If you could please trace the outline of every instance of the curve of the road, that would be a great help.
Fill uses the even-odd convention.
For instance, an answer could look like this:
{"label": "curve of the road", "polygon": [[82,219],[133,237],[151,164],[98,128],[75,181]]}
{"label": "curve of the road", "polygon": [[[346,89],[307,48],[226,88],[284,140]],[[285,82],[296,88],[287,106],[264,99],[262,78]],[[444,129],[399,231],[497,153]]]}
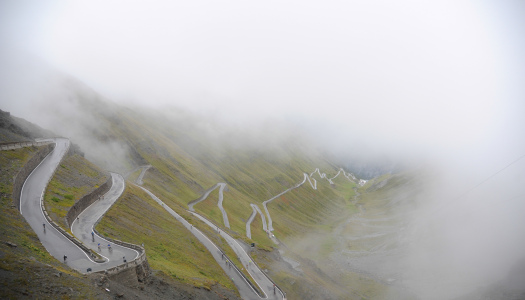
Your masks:
{"label": "curve of the road", "polygon": [[329,179],[332,184],[332,180],[338,177],[342,171],[343,174],[348,180],[353,181],[355,182],[357,179],[352,173],[348,173],[343,170],[345,169],[340,168],[338,173],[333,177]]}
{"label": "curve of the road", "polygon": [[136,180],[136,183],[140,185],[144,184],[143,183],[143,178],[146,172],[151,166],[152,165],[147,165],[142,167],[142,170],[140,174]]}
{"label": "curve of the road", "polygon": [[323,178],[327,180],[330,184],[334,184],[333,183],[327,176],[326,173],[321,173],[319,169],[320,168],[316,168],[310,175],[310,177],[314,177],[312,176],[317,172],[322,180]]}
{"label": "curve of the road", "polygon": [[[60,261],[63,261],[72,268],[82,273],[87,273],[89,267],[93,271],[104,270],[122,264],[122,256],[115,258],[110,255],[103,255],[108,259],[103,263],[98,263],[91,259],[89,255],[50,224],[45,217],[41,205],[46,186],[51,179],[55,170],[68,150],[70,143],[68,139],[62,138],[57,138],[52,140],[56,145],[54,150],[47,156],[42,161],[32,172],[28,177],[23,185],[20,200],[20,211],[21,213],[37,235],[43,245],[50,254]],[[125,253],[124,247],[116,245],[112,245],[114,253]],[[113,197],[115,201],[121,194],[113,194],[111,197],[106,194],[108,199]],[[128,254],[131,260],[132,255]],[[67,255],[67,259],[63,258]]]}
{"label": "curve of the road", "polygon": [[[143,165],[134,168],[125,173],[124,174],[123,176],[126,180],[130,176],[135,172],[141,169],[143,169],[142,170],[141,174],[145,172],[145,170],[149,169],[152,166],[150,165]],[[139,176],[140,178],[140,175]]]}
{"label": "curve of the road", "polygon": [[[351,177],[347,176],[346,172],[342,169],[332,178],[328,178],[325,173],[321,173],[317,167],[312,174],[303,173],[303,181],[275,196],[263,202],[263,206],[266,212],[267,218],[267,223],[264,216],[264,215],[256,204],[250,204],[252,208],[252,213],[246,223],[246,233],[249,238],[251,238],[251,224],[256,215],[257,211],[261,215],[263,230],[268,233],[269,237],[275,242],[277,242],[272,233],[273,229],[271,216],[267,208],[267,204],[288,192],[301,186],[307,181],[308,181],[313,190],[317,190],[317,181],[312,177],[315,172],[319,173],[320,177],[327,179],[329,183],[333,184],[332,180],[339,176],[342,170],[344,175],[348,180],[353,181]],[[189,211],[211,227],[215,229],[215,225],[205,218],[196,213],[195,214],[194,205],[206,199],[213,190],[220,186],[221,188],[219,192],[219,207],[223,213],[223,217],[226,225],[227,218],[225,217],[226,213],[222,206],[223,198],[223,188],[227,185],[224,183],[217,183],[216,185],[205,191],[205,193],[199,198],[188,203]],[[260,274],[252,274],[248,268],[250,260],[249,256],[234,238],[223,231],[218,230],[220,235],[224,237],[235,252],[238,257],[243,261],[243,251],[245,255],[243,264],[247,267],[247,269],[254,280],[264,277],[271,283],[270,287],[273,287],[273,283],[261,272]],[[270,288],[270,292],[274,291]]]}
{"label": "curve of the road", "polygon": [[71,227],[72,233],[85,245],[109,260],[108,266],[102,265],[95,266],[94,271],[103,270],[116,265],[123,264],[124,260],[129,261],[133,260],[139,256],[139,252],[135,250],[115,244],[98,235],[94,230],[96,223],[102,218],[105,213],[123,193],[125,186],[124,178],[119,174],[111,173],[113,183],[110,189],[101,199],[96,201],[87,208],[79,215],[77,219],[72,222]]}
{"label": "curve of the road", "polygon": [[286,299],[284,292],[274,285],[274,284],[263,272],[259,267],[252,262],[250,257],[242,246],[231,236],[218,228],[207,219],[197,213],[193,210],[193,206],[207,198],[210,193],[218,187],[222,188],[219,190],[221,199],[223,189],[227,185],[224,183],[219,183],[209,189],[199,198],[190,202],[188,205],[190,208],[189,212],[201,220],[220,234],[234,251],[239,259],[250,275],[265,295],[261,297],[235,267],[232,267],[232,262],[226,263],[227,258],[223,254],[221,250],[205,235],[167,205],[149,190],[139,185],[138,179],[136,182],[140,188],[148,194],[177,220],[183,224],[210,252],[215,259],[232,280],[238,289],[243,299]]}
{"label": "curve of the road", "polygon": [[[71,226],[72,233],[91,249],[99,253],[107,260],[103,263],[98,263],[94,261],[80,248],[48,223],[41,208],[41,203],[45,189],[59,163],[69,148],[70,140],[62,138],[52,139],[56,145],[55,149],[38,165],[28,177],[22,189],[20,211],[36,233],[48,252],[58,260],[62,260],[71,267],[83,273],[89,268],[93,271],[103,270],[122,264],[124,259],[132,260],[139,255],[138,251],[114,244],[108,247],[109,242],[95,233],[93,227],[96,223],[121,195],[124,189],[124,178],[116,173],[111,173],[113,184],[110,190],[103,196],[102,200],[97,201],[81,213]],[[285,299],[284,293],[276,288],[272,281],[252,262],[250,257],[239,243],[232,236],[218,229],[219,234],[226,240],[250,275],[265,295],[261,297],[257,293],[239,272],[227,264],[222,252],[201,232],[175,212],[147,189],[140,187],[187,228],[209,249],[211,254],[218,262],[225,261],[221,266],[232,279],[238,288],[242,297],[246,299]],[[267,226],[263,214],[257,205],[251,204],[253,211],[247,223],[247,231],[257,212],[261,215],[264,231],[273,231],[271,216],[266,205],[286,193],[301,186],[308,180],[313,189],[317,189],[317,182],[311,177],[316,172],[331,183],[340,173],[342,168],[334,178],[329,178],[317,168],[310,176],[304,172],[304,178],[302,182],[263,202],[268,220]],[[226,212],[222,206],[225,183],[219,183],[209,189],[199,198],[189,203],[191,213],[210,227],[215,228],[214,224],[194,211],[193,206],[207,198],[211,191],[219,187],[219,200],[218,205],[222,213],[225,226],[230,227]],[[144,166],[142,171],[136,182],[141,185],[144,174],[150,166]],[[351,180],[347,174],[343,171],[344,176]]]}
{"label": "curve of the road", "polygon": [[[355,177],[350,173],[347,174],[342,168],[339,171],[334,177],[328,178],[326,174],[320,172],[319,168],[316,168],[311,174],[303,173],[304,177],[302,182],[294,186],[267,200],[263,202],[263,206],[267,215],[267,223],[268,221],[267,227],[263,225],[263,229],[267,232],[270,238],[275,241],[273,238],[273,234],[270,233],[274,230],[272,221],[271,216],[267,207],[267,204],[279,197],[290,191],[295,189],[303,185],[307,181],[309,182],[311,187],[315,190],[317,190],[317,181],[312,176],[317,172],[321,178],[325,178],[330,184],[334,184],[332,180],[339,176],[342,170],[345,177],[349,180],[355,182]],[[247,221],[247,234],[248,232],[248,226],[249,226]],[[251,223],[252,219],[247,220]],[[251,237],[251,230],[250,235]]]}
{"label": "curve of the road", "polygon": [[205,192],[202,196],[195,200],[190,201],[188,204],[189,209],[191,212],[195,212],[194,205],[195,205],[202,201],[206,199],[212,191],[219,187],[219,193],[218,206],[222,214],[223,218],[224,225],[226,228],[230,228],[229,222],[226,211],[223,207],[223,193],[225,186],[226,188],[226,183],[218,183],[206,191]]}
{"label": "curve of the road", "polygon": [[251,224],[255,217],[258,212],[260,216],[261,216],[263,229],[266,233],[267,231],[267,227],[266,220],[264,215],[258,206],[254,204],[250,204],[250,205],[252,208],[252,213],[246,223],[246,236],[251,239]]}
{"label": "curve of the road", "polygon": [[[240,272],[233,267],[231,261],[227,261],[222,252],[207,236],[178,214],[150,191],[144,187],[138,186],[146,193],[172,215],[175,219],[181,223],[204,245],[230,278],[231,278],[238,289],[240,294],[243,299],[284,299],[284,294],[278,289],[274,292],[273,284],[258,267],[251,263],[251,259],[241,246],[230,236],[219,230],[219,234],[224,238],[233,249],[247,270],[259,287],[265,293],[265,297],[260,297],[253,288],[240,273]],[[190,212],[195,216],[214,229],[216,229],[215,225],[195,212]]]}

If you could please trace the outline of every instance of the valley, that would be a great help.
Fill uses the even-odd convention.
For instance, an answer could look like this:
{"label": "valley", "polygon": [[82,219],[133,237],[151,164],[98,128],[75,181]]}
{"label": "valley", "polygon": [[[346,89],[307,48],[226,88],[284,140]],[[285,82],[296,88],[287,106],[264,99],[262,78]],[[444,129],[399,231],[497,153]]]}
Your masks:
{"label": "valley", "polygon": [[[123,257],[128,263],[134,261],[136,254],[122,252],[114,241],[122,241],[136,245],[143,245],[148,265],[156,276],[173,283],[179,282],[217,292],[222,289],[234,289],[242,299],[271,298],[277,294],[288,299],[331,297],[343,299],[358,297],[375,298],[389,288],[389,278],[368,272],[367,262],[356,263],[348,268],[340,268],[356,257],[356,246],[347,245],[353,234],[364,241],[369,237],[363,232],[355,234],[349,224],[361,218],[365,205],[359,193],[367,194],[365,182],[319,158],[313,160],[304,154],[297,145],[287,149],[267,151],[254,155],[253,149],[237,149],[234,157],[226,144],[212,151],[189,152],[182,149],[196,144],[187,140],[173,148],[172,139],[159,136],[155,141],[155,134],[137,136],[141,131],[123,131],[125,120],[136,120],[125,116],[137,113],[128,110],[115,125],[106,129],[121,143],[126,140],[125,145],[133,145],[136,167],[126,172],[128,179],[118,192],[100,196],[95,204],[112,199],[104,208],[93,208],[93,212],[84,211],[66,227],[64,210],[83,195],[88,195],[109,178],[106,170],[96,166],[90,166],[86,159],[68,155],[61,163],[55,162],[59,172],[52,179],[44,201],[59,226],[75,235],[103,260],[122,264]],[[90,272],[111,268],[107,263],[91,265],[76,262],[79,258],[68,253],[68,265],[84,273],[88,266]],[[111,172],[113,179],[112,190],[121,179],[115,181],[120,175]],[[135,128],[146,128],[153,124],[142,122],[140,126],[134,121]],[[357,280],[360,284],[349,289],[344,287]],[[59,261],[65,251],[61,247],[61,254],[53,254]],[[362,286],[370,286],[371,291],[361,292]],[[149,139],[148,143],[137,143],[137,139]],[[91,181],[70,178],[87,178],[88,173]],[[114,249],[108,252],[108,241]],[[208,143],[200,137],[198,143]],[[60,172],[69,172],[65,178]],[[120,167],[127,168],[129,161]],[[39,225],[33,225],[36,232]],[[90,139],[100,139],[95,135]],[[320,169],[315,164],[325,166]]]}

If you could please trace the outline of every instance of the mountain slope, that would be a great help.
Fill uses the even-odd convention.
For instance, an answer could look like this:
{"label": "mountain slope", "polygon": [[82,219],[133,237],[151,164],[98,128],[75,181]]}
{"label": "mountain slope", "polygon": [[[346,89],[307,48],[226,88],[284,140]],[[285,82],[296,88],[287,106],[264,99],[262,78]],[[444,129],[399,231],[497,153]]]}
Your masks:
{"label": "mountain slope", "polygon": [[[246,237],[245,223],[252,211],[250,204],[256,204],[262,209],[262,202],[304,182],[304,172],[309,174],[318,168],[332,178],[339,172],[339,168],[320,152],[310,148],[308,142],[292,132],[276,137],[261,136],[261,140],[247,132],[184,112],[176,111],[158,111],[123,107],[105,100],[91,91],[82,88],[76,89],[73,83],[68,89],[69,97],[65,103],[54,103],[59,108],[53,115],[52,129],[61,134],[69,137],[86,151],[86,157],[105,169],[116,170],[125,173],[140,165],[148,164],[152,166],[144,178],[144,185],[171,207],[185,209],[189,202],[200,197],[204,191],[219,182],[227,183],[223,205],[227,212],[231,229],[224,228],[221,216],[216,205],[217,195],[213,195],[204,202],[196,205],[196,209],[238,239],[248,243],[254,242],[264,255],[253,259],[264,264],[264,256],[277,257],[275,244],[263,230],[260,221],[256,220],[252,225],[252,240]],[[356,212],[355,203],[350,201],[356,183],[343,177],[334,178],[334,184],[314,173],[313,178],[317,180],[317,189],[313,189],[308,182],[280,196],[268,204],[268,210],[272,217],[275,237],[289,247],[294,241],[314,233],[320,235],[330,232],[343,218]],[[317,262],[302,257],[295,248],[288,255],[306,263],[308,274],[301,283],[308,285],[332,287],[324,291],[336,297],[343,297],[345,289],[324,272],[318,272]],[[108,233],[125,238],[133,238],[128,228],[122,228],[128,218],[137,218],[136,223],[148,219],[150,215],[138,216],[121,207],[120,213],[129,215],[123,219],[109,217],[104,223]],[[333,240],[327,239],[322,241],[318,252],[325,256],[332,250]],[[298,275],[291,272],[277,278],[299,280]],[[289,286],[297,293],[291,292],[290,298],[300,298],[299,290]],[[273,132],[275,128],[268,127],[269,132]],[[186,274],[182,278],[192,277]]]}

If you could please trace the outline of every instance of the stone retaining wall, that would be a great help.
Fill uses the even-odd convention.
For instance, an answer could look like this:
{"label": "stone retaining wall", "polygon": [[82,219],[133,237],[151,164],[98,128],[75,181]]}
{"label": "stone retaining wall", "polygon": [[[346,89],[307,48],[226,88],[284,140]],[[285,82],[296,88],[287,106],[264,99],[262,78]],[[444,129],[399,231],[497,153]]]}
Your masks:
{"label": "stone retaining wall", "polygon": [[10,150],[33,146],[41,146],[51,144],[54,142],[50,141],[35,142],[33,141],[25,141],[23,142],[16,142],[0,143],[0,150]]}
{"label": "stone retaining wall", "polygon": [[[0,144],[0,148],[3,150],[2,146],[9,146],[9,149],[14,149],[31,146],[38,144],[46,146],[36,154],[26,163],[15,177],[15,181],[13,187],[13,200],[18,209],[20,209],[20,198],[21,190],[27,178],[31,173],[56,146],[54,142],[45,141],[47,142],[27,142]],[[124,276],[135,274],[138,281],[144,281],[151,273],[147,260],[144,247],[108,238],[105,238],[115,243],[133,249],[139,252],[139,256],[133,260],[103,271],[99,271],[98,273],[106,274],[111,276],[120,274],[127,270]],[[97,199],[99,195],[102,195],[110,189],[112,184],[112,177],[110,176],[104,184],[88,195],[83,197],[71,208],[66,217],[67,224],[70,224],[69,220],[74,220],[80,213]],[[43,198],[40,203],[44,216],[51,225],[90,256],[93,260],[100,263],[105,262],[105,259],[92,250],[85,246],[83,243],[61,227],[50,218],[44,206]],[[56,168],[46,184],[46,191],[49,184],[56,172]],[[66,153],[70,154],[69,147]],[[61,159],[64,160],[65,154]],[[130,270],[135,269],[134,273]],[[100,219],[95,225],[99,223]]]}
{"label": "stone retaining wall", "polygon": [[81,198],[71,207],[66,215],[65,220],[68,227],[69,228],[74,220],[78,217],[78,215],[107,192],[109,191],[112,185],[112,178],[110,174],[108,180],[103,184],[92,192],[86,195]]}
{"label": "stone retaining wall", "polygon": [[[20,209],[20,200],[22,188],[25,182],[28,177],[32,172],[54,148],[55,144],[51,144],[47,143],[42,145],[45,145],[25,164],[17,174],[14,179],[12,197],[14,206],[15,205],[19,211]],[[35,142],[26,142],[30,144],[27,146],[33,146]],[[15,143],[18,144],[26,144],[24,143]],[[10,148],[13,149],[18,149],[16,148]]]}
{"label": "stone retaining wall", "polygon": [[104,274],[120,282],[128,283],[129,285],[133,285],[137,282],[144,282],[151,273],[148,263],[144,255],[144,259],[140,261],[139,260],[135,260],[126,264],[112,268],[107,270],[95,272],[95,273]]}

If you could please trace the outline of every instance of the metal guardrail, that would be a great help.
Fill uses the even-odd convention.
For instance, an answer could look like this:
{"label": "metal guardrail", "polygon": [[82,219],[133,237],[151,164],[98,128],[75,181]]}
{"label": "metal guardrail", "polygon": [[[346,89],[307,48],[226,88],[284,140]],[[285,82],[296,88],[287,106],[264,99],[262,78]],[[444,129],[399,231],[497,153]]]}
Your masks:
{"label": "metal guardrail", "polygon": [[108,269],[95,272],[93,273],[99,273],[109,275],[117,274],[129,268],[137,266],[141,264],[147,260],[145,249],[141,246],[126,242],[111,238],[103,235],[99,233],[96,229],[97,226],[104,216],[103,214],[95,223],[93,226],[93,231],[98,235],[109,241],[114,244],[129,248],[137,251],[139,254],[136,258],[128,262],[123,263],[114,267]]}
{"label": "metal guardrail", "polygon": [[[45,186],[44,191],[40,200],[40,205],[45,218],[52,226],[64,236],[80,248],[96,262],[101,263],[105,261],[101,256],[84,245],[83,243],[61,227],[53,220],[52,220],[48,214],[44,204],[44,196],[48,188],[49,183],[53,178],[58,168],[54,169],[52,174],[49,178]],[[65,155],[69,150],[70,144],[68,146],[65,152],[63,157],[61,159],[61,163],[65,156]],[[52,141],[47,141],[45,142],[34,142],[37,143],[45,143],[47,144],[52,143],[56,143]]]}
{"label": "metal guardrail", "polygon": [[[107,240],[111,240],[114,244],[118,244],[135,250],[139,252],[139,256],[133,260],[102,271],[94,272],[97,273],[112,274],[116,274],[126,269],[137,266],[146,260],[145,249],[140,246],[113,239],[104,236]],[[42,210],[48,222],[56,229],[72,242],[78,246],[87,254],[97,262],[101,263],[106,261],[97,253],[83,244],[82,242],[68,232],[63,229],[50,218],[44,206],[43,197],[41,203]],[[57,169],[56,168],[46,184],[46,188],[43,195],[44,195],[50,182],[56,173]],[[95,223],[94,228],[99,222],[103,216]],[[103,236],[98,233],[95,228],[94,230],[99,236]],[[68,148],[65,152],[66,154],[69,150],[69,144]],[[45,143],[55,143],[53,142],[42,142]],[[61,158],[64,159],[65,155]]]}

